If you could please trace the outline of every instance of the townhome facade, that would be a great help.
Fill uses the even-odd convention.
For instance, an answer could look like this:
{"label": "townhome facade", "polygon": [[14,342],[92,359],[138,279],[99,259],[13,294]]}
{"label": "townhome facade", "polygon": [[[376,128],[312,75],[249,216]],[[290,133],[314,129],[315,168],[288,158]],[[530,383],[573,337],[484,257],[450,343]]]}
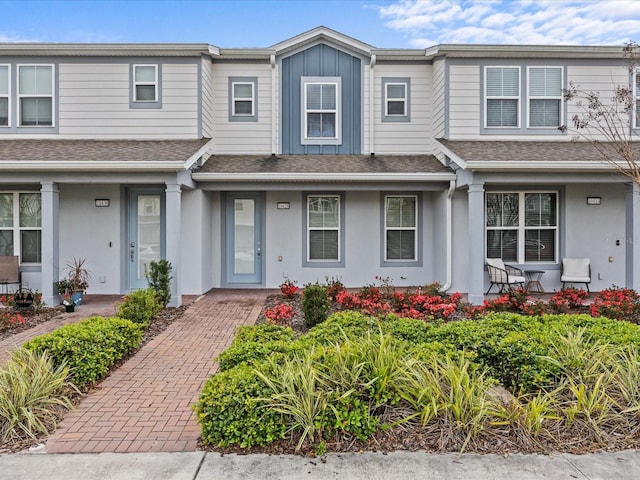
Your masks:
{"label": "townhome facade", "polygon": [[[144,267],[152,259],[166,258],[173,264],[172,304],[179,304],[182,294],[201,294],[213,288],[275,288],[287,278],[302,284],[335,278],[352,287],[373,283],[376,276],[392,278],[396,286],[422,285],[438,281],[446,289],[467,292],[471,301],[480,302],[488,285],[484,259],[498,256],[511,263],[544,271],[542,282],[547,290],[559,289],[559,264],[562,257],[590,257],[593,271],[592,290],[616,284],[637,288],[638,235],[637,189],[601,160],[587,142],[572,142],[572,133],[560,130],[577,108],[562,101],[562,90],[572,80],[586,89],[605,91],[617,84],[634,85],[620,47],[550,47],[442,45],[426,49],[378,49],[324,27],[319,27],[265,49],[223,49],[206,44],[122,45],[0,44],[0,255],[19,255],[23,281],[42,292],[47,303],[56,302],[52,283],[63,275],[65,262],[74,257],[86,258],[93,277],[88,293],[124,293],[145,286]],[[587,198],[599,198],[599,205],[587,205]]]}

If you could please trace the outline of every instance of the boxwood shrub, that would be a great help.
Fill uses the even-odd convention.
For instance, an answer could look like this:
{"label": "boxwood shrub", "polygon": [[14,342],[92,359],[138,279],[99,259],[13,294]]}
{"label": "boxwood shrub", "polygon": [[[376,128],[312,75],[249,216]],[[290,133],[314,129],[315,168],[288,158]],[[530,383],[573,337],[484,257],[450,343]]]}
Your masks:
{"label": "boxwood shrub", "polygon": [[103,378],[117,361],[133,351],[140,343],[142,336],[142,326],[128,320],[117,318],[92,317],[80,322],[61,327],[50,333],[36,337],[24,344],[25,348],[35,352],[47,351],[53,360],[56,367],[65,363],[70,367],[71,380],[77,387],[84,388]]}
{"label": "boxwood shrub", "polygon": [[133,321],[131,322],[147,325],[151,319],[159,313],[164,308],[160,298],[155,290],[151,288],[147,288],[134,291],[125,296],[124,302],[120,306],[118,310],[118,317]]}

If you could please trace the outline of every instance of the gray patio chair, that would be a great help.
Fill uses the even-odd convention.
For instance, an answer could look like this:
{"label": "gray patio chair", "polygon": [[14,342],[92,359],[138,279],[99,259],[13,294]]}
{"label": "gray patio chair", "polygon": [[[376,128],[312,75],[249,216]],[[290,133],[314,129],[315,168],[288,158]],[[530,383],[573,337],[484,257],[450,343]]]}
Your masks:
{"label": "gray patio chair", "polygon": [[565,288],[566,283],[584,283],[586,287],[587,292],[589,292],[589,284],[591,281],[591,277],[590,258],[562,258],[561,275],[562,288]]}
{"label": "gray patio chair", "polygon": [[524,288],[525,282],[525,278],[521,269],[505,264],[501,258],[489,258],[486,260],[489,277],[491,284],[485,295],[489,294],[494,285],[499,286],[499,293],[503,293],[505,289],[509,290],[515,286],[519,285]]}

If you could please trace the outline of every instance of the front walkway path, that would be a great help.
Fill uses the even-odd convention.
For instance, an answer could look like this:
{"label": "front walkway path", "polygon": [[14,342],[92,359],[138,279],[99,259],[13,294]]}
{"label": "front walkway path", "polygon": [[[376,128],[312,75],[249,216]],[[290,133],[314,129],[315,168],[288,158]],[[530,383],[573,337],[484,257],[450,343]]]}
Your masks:
{"label": "front walkway path", "polygon": [[68,413],[45,445],[46,453],[128,452],[176,452],[196,450],[200,431],[190,406],[196,402],[204,382],[216,369],[213,359],[231,343],[236,326],[255,323],[269,292],[264,290],[215,290],[201,297],[189,307],[185,314],[147,344],[133,357],[116,370],[80,403],[76,411]]}

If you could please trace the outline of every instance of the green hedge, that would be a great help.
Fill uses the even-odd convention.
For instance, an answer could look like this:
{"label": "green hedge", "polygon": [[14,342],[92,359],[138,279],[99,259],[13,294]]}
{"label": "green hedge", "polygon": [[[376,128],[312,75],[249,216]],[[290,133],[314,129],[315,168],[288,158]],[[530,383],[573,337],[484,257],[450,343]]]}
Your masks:
{"label": "green hedge", "polygon": [[118,310],[118,317],[132,321],[146,326],[152,318],[162,311],[163,306],[157,292],[151,288],[147,288],[134,291],[125,296],[124,302],[120,306]]}
{"label": "green hedge", "polygon": [[61,365],[65,362],[70,367],[71,375],[71,381],[80,388],[88,386],[103,378],[117,361],[134,350],[139,345],[142,338],[142,326],[128,320],[117,318],[92,317],[78,323],[63,326],[48,334],[39,336],[25,343],[24,347],[35,352],[47,351],[52,358],[56,366]]}

